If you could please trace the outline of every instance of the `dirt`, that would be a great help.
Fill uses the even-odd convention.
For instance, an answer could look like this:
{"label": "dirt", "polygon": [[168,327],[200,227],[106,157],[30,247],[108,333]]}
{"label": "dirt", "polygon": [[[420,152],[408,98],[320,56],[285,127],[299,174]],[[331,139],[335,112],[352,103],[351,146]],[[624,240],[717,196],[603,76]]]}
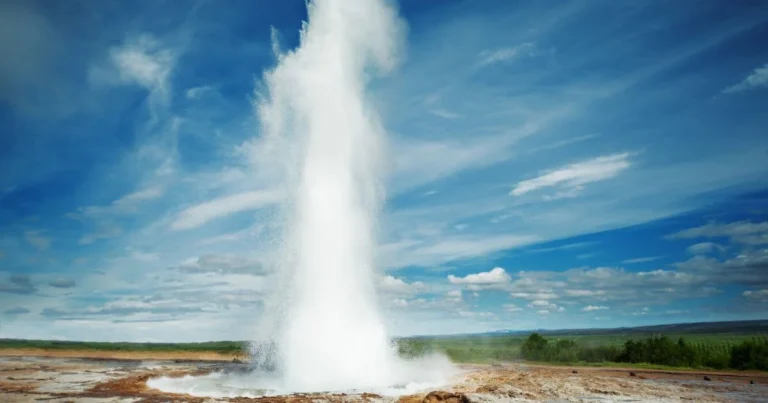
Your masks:
{"label": "dirt", "polygon": [[[463,374],[449,387],[396,398],[384,397],[373,394],[300,394],[255,398],[224,398],[214,399],[167,393],[147,387],[147,380],[157,376],[177,377],[187,375],[201,375],[216,371],[244,371],[248,366],[225,360],[214,362],[210,360],[189,361],[195,357],[190,354],[162,360],[152,353],[145,355],[135,354],[131,357],[150,357],[131,361],[123,355],[93,358],[37,357],[0,357],[0,402],[30,402],[43,400],[53,402],[195,402],[236,402],[285,403],[336,402],[462,403],[477,402],[638,402],[762,402],[768,394],[768,373],[742,372],[686,372],[608,368],[580,368],[507,364],[500,366],[462,365]],[[705,375],[712,380],[704,381]]]}

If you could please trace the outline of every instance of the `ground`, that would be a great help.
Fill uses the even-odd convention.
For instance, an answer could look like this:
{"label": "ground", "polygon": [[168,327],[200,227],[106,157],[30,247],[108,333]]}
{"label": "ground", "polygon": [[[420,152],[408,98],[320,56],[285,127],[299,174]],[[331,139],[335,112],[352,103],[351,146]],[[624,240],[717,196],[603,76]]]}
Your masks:
{"label": "ground", "polygon": [[146,384],[147,379],[158,376],[181,376],[187,374],[203,374],[215,371],[248,371],[248,365],[231,361],[236,357],[195,352],[150,353],[130,352],[82,352],[19,350],[0,351],[0,401],[9,403],[43,401],[59,403],[68,402],[246,402],[256,401],[264,403],[329,401],[334,402],[352,401],[448,402],[482,402],[499,401],[520,402],[539,401],[562,402],[675,402],[684,401],[707,402],[760,402],[768,395],[768,373],[752,372],[693,372],[611,368],[583,368],[509,363],[493,365],[461,365],[462,372],[452,385],[437,391],[427,390],[416,395],[386,398],[371,394],[353,395],[305,395],[281,396],[256,399],[210,399],[164,393],[150,388]]}

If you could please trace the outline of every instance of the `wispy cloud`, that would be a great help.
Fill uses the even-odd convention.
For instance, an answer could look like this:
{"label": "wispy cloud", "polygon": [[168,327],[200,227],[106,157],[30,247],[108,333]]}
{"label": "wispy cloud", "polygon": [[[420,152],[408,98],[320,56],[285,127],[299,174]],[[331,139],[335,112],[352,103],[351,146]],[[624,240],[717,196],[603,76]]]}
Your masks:
{"label": "wispy cloud", "polygon": [[650,262],[658,260],[662,258],[662,256],[651,256],[649,257],[642,257],[636,258],[626,259],[621,262],[623,264],[634,264]]}
{"label": "wispy cloud", "polygon": [[693,254],[706,254],[718,250],[723,252],[726,248],[723,246],[713,242],[702,242],[690,246],[686,249],[688,253]]}
{"label": "wispy cloud", "polygon": [[210,86],[205,85],[207,86],[201,86],[190,88],[186,90],[185,94],[188,99],[192,99],[195,100],[199,99],[206,93],[214,89]]}
{"label": "wispy cloud", "polygon": [[76,282],[74,280],[70,279],[61,278],[57,278],[57,279],[50,281],[48,284],[53,287],[58,288],[71,288],[76,286]]}
{"label": "wispy cloud", "polygon": [[0,293],[23,294],[34,294],[37,290],[32,283],[30,277],[26,275],[17,274],[10,276],[7,282],[0,282]]}
{"label": "wispy cloud", "polygon": [[281,199],[281,195],[275,191],[264,190],[266,191],[251,191],[223,197],[199,204],[181,211],[171,225],[171,228],[175,230],[185,230],[198,227],[212,220],[230,215],[239,212],[250,210],[258,209],[277,202]]}
{"label": "wispy cloud", "polygon": [[768,86],[768,64],[764,65],[764,66],[756,68],[742,81],[723,90],[723,93],[727,94],[741,92]]}
{"label": "wispy cloud", "polygon": [[531,55],[534,49],[534,44],[530,43],[525,43],[512,47],[498,49],[491,51],[485,51],[481,53],[481,60],[479,63],[480,66],[484,66],[514,60],[523,57]]}
{"label": "wispy cloud", "polygon": [[520,196],[527,193],[551,187],[559,189],[558,193],[550,197],[574,197],[581,191],[586,184],[613,178],[626,169],[630,167],[629,152],[598,157],[594,159],[568,165],[549,172],[535,178],[522,181],[517,184],[509,194],[516,196]]}
{"label": "wispy cloud", "polygon": [[144,34],[127,40],[122,46],[113,47],[109,50],[107,62],[93,67],[90,72],[91,80],[96,84],[107,84],[116,85],[129,84],[138,85],[150,91],[153,107],[167,102],[170,91],[169,79],[175,63],[176,55],[170,50],[164,47],[160,41],[152,35]]}
{"label": "wispy cloud", "polygon": [[25,231],[24,236],[28,243],[29,243],[39,251],[43,251],[47,250],[50,246],[51,240],[43,235],[42,236],[40,231]]}
{"label": "wispy cloud", "polygon": [[4,314],[9,315],[17,315],[29,313],[30,311],[29,309],[22,307],[17,307],[9,309],[8,309],[3,312]]}
{"label": "wispy cloud", "polygon": [[582,311],[587,312],[601,310],[605,310],[609,309],[608,307],[604,306],[589,305],[582,308]]}
{"label": "wispy cloud", "polygon": [[750,245],[768,244],[768,222],[761,222],[739,221],[725,224],[723,223],[711,222],[701,226],[684,230],[668,235],[666,239],[685,239],[708,238],[729,238],[731,242]]}

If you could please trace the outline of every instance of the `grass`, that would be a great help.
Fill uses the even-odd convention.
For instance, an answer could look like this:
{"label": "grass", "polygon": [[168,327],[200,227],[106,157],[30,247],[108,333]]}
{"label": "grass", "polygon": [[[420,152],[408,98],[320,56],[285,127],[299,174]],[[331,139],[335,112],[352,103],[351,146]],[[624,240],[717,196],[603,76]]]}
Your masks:
{"label": "grass", "polygon": [[[420,337],[400,340],[402,356],[417,355],[426,351],[435,351],[445,353],[453,362],[466,363],[489,363],[503,361],[514,361],[521,360],[521,347],[529,335],[470,335],[450,337]],[[674,333],[665,335],[674,340],[683,337],[689,345],[701,350],[728,353],[733,346],[758,337],[765,337],[759,333],[698,334],[682,333]],[[621,347],[627,340],[644,338],[652,335],[641,335],[629,332],[625,334],[604,334],[577,335],[560,334],[546,337],[552,342],[560,340],[571,340],[584,347],[600,347],[604,346]],[[646,364],[630,364],[624,363],[618,364],[608,362],[595,364],[599,366],[622,366],[640,368]],[[672,367],[656,366],[653,369],[669,369]]]}
{"label": "grass", "polygon": [[86,342],[66,341],[34,340],[0,339],[0,349],[22,349],[29,348],[51,350],[92,350],[103,351],[160,352],[188,351],[195,352],[213,352],[237,354],[246,351],[246,343],[238,341],[228,341],[193,343],[139,343],[119,342],[115,343],[103,342]]}

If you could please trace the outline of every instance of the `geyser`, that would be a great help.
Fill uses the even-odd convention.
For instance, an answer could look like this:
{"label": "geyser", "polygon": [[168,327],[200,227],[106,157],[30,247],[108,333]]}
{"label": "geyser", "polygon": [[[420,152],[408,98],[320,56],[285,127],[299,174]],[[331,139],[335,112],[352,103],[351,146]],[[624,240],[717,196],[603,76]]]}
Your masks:
{"label": "geyser", "polygon": [[309,5],[310,22],[303,34],[301,46],[297,51],[282,58],[278,67],[267,79],[273,101],[265,110],[274,116],[291,116],[292,128],[280,127],[283,135],[294,136],[298,147],[298,169],[286,246],[291,257],[287,269],[291,271],[289,293],[293,297],[288,306],[284,331],[279,341],[285,383],[299,390],[333,390],[382,386],[394,381],[395,359],[376,304],[374,284],[374,225],[381,201],[380,180],[380,158],[383,137],[375,115],[365,102],[365,72],[370,71],[386,71],[393,64],[398,25],[395,13],[380,0],[319,0]]}
{"label": "geyser", "polygon": [[150,385],[164,390],[206,396],[250,395],[329,391],[368,391],[386,394],[401,394],[446,382],[450,366],[445,358],[433,357],[419,361],[407,361],[398,357],[383,323],[377,304],[375,285],[376,223],[383,196],[382,167],[385,136],[375,112],[366,98],[366,84],[372,75],[386,73],[394,67],[403,26],[394,9],[384,0],[313,0],[308,5],[308,22],[302,29],[300,46],[294,51],[279,55],[277,68],[264,74],[268,92],[258,105],[263,132],[262,151],[284,168],[281,182],[287,184],[281,277],[282,283],[267,315],[276,320],[270,351],[260,351],[259,358],[266,358],[270,372],[257,371],[248,375],[216,374],[204,378],[152,379]]}

